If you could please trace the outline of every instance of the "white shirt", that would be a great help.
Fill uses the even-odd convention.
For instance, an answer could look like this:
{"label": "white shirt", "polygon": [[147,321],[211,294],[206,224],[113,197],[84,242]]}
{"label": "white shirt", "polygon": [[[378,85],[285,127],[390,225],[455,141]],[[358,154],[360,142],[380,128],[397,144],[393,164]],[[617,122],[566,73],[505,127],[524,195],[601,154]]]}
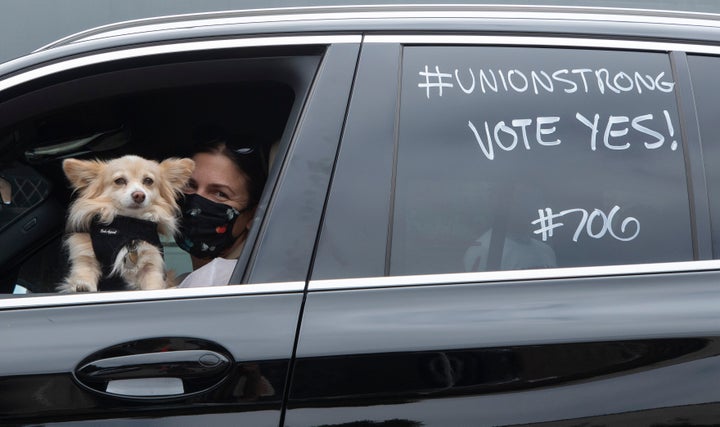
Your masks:
{"label": "white shirt", "polygon": [[189,273],[177,287],[182,288],[212,286],[222,286],[228,284],[233,271],[237,263],[237,259],[227,259],[218,257],[214,259],[207,264]]}

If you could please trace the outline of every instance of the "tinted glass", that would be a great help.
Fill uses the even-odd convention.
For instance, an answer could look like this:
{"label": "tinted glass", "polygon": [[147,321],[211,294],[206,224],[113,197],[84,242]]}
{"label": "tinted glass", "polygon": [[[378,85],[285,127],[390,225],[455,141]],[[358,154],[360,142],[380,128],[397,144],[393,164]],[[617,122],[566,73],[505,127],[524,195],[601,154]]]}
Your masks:
{"label": "tinted glass", "polygon": [[687,187],[673,76],[668,55],[656,53],[505,47],[409,47],[404,49],[390,271],[391,275],[622,264],[693,259]]}
{"label": "tinted glass", "polygon": [[398,78],[388,79],[387,75],[396,75],[400,65],[401,45],[378,43],[363,46],[350,104],[323,221],[323,225],[312,270],[312,280],[360,277],[376,277],[385,275],[386,262],[394,145],[397,107],[400,83]]}
{"label": "tinted glass", "polygon": [[10,224],[15,220],[22,216],[28,211],[46,199],[50,191],[51,187],[50,183],[36,171],[30,167],[15,163],[7,166],[0,166],[0,231]]}
{"label": "tinted glass", "polygon": [[720,62],[717,57],[688,56],[688,61],[690,68],[696,104],[702,144],[702,148],[709,198],[711,221],[713,253],[713,258],[720,258],[720,124],[720,113],[717,100],[720,99],[720,88],[717,84],[717,77],[720,72]]}

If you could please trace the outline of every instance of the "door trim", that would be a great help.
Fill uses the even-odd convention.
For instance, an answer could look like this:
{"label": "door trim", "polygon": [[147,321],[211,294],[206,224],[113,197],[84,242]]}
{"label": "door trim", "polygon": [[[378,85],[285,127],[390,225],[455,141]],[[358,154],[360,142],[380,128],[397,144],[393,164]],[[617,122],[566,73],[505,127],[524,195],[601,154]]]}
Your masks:
{"label": "door trim", "polygon": [[133,48],[93,54],[76,58],[69,59],[43,66],[12,76],[0,81],[0,92],[30,81],[60,72],[113,61],[164,54],[250,47],[308,45],[323,45],[347,43],[361,43],[362,35],[326,35],[324,36],[292,36],[241,38],[217,40],[171,43]]}
{"label": "door trim", "polygon": [[520,281],[602,277],[642,275],[657,274],[702,272],[716,270],[720,270],[720,260],[706,260],[702,261],[693,261],[658,263],[581,267],[535,269],[521,270],[439,274],[359,278],[345,279],[311,280],[308,287],[308,291],[324,291],[394,287],[448,284],[477,283],[520,282]]}
{"label": "door trim", "polygon": [[303,292],[306,283],[302,281],[287,282],[214,286],[187,288],[174,288],[170,289],[87,293],[39,295],[29,295],[17,296],[0,299],[0,311],[11,309],[82,305],[108,303],[138,302],[162,300],[168,300],[221,297],[297,293]]}
{"label": "door trim", "polygon": [[662,52],[681,51],[692,53],[720,54],[720,46],[701,45],[696,42],[683,43],[677,42],[663,42],[605,38],[601,37],[593,38],[550,37],[536,36],[484,36],[462,35],[388,35],[374,34],[365,36],[364,43],[397,43],[407,45],[506,45],[526,47],[542,47],[546,46],[555,47],[559,46],[566,47],[658,51]]}

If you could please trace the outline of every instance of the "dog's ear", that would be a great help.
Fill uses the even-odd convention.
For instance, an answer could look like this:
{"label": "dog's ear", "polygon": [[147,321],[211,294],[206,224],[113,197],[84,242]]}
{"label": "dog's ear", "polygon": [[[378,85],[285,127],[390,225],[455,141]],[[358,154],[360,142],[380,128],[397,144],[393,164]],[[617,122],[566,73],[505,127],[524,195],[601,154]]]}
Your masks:
{"label": "dog's ear", "polygon": [[191,176],[195,166],[194,160],[187,158],[169,158],[161,162],[160,165],[161,170],[165,178],[170,184],[175,191],[181,191]]}
{"label": "dog's ear", "polygon": [[103,163],[99,161],[89,160],[81,160],[71,158],[63,160],[62,167],[65,174],[74,188],[79,189],[85,188],[98,178],[103,167]]}

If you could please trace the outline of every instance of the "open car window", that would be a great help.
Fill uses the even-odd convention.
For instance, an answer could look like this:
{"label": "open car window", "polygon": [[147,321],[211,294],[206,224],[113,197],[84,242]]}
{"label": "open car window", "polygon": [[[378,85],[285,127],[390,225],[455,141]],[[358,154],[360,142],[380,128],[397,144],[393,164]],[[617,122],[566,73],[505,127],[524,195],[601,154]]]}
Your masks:
{"label": "open car window", "polygon": [[[63,159],[70,158],[105,160],[132,154],[159,161],[167,158],[184,156],[191,152],[197,130],[209,126],[222,127],[228,134],[255,134],[272,156],[265,160],[270,174],[265,188],[266,192],[273,188],[302,106],[323,55],[324,47],[313,46],[288,48],[274,46],[267,49],[253,48],[178,54],[73,69],[31,81],[0,94],[0,240],[10,243],[0,250],[1,293],[53,293],[68,271],[68,256],[63,240],[67,207],[74,196],[61,167]],[[167,270],[179,276],[192,270],[189,256],[177,246],[172,236],[161,236]],[[252,250],[252,242],[246,242],[246,251]],[[267,204],[269,196],[260,201]]]}

